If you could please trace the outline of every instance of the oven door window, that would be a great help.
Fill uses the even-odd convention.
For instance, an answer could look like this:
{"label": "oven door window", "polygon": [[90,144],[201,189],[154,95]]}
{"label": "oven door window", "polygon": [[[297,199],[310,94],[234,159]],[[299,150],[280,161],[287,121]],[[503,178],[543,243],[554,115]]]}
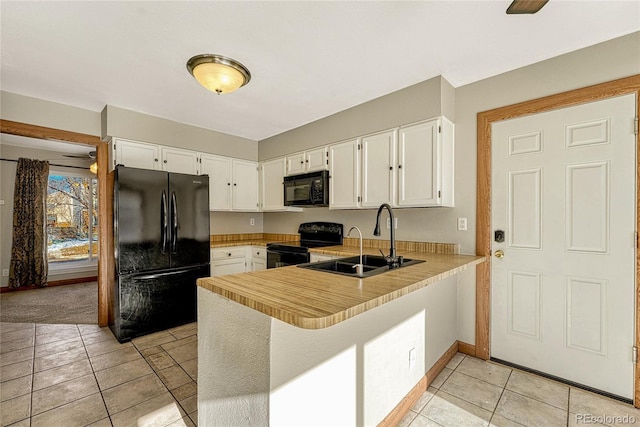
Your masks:
{"label": "oven door window", "polygon": [[302,253],[276,252],[267,250],[267,267],[268,269],[300,264],[309,262],[309,255],[306,253]]}

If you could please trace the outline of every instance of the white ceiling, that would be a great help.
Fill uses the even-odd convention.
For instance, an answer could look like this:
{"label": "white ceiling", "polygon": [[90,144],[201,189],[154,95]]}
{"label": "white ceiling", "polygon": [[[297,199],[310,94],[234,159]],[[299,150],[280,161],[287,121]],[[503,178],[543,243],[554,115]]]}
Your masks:
{"label": "white ceiling", "polygon": [[[115,1],[46,2],[41,1],[0,1],[1,90],[99,111],[107,104],[256,140],[260,140],[441,74],[453,85],[457,87],[574,50],[640,30],[640,1],[580,1],[552,0],[536,15],[505,15],[510,0],[482,1],[336,1],[332,2],[218,1],[189,2]],[[253,75],[250,83],[234,93],[219,96],[200,87],[184,66],[191,55],[213,53],[232,57],[247,66]]]}

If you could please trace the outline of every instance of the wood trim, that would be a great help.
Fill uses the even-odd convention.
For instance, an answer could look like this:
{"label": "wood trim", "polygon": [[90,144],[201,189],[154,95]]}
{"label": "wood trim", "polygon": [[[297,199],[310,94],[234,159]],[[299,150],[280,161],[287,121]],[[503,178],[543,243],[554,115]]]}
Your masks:
{"label": "wood trim", "polygon": [[[491,253],[491,126],[494,122],[581,104],[636,92],[637,99],[640,103],[640,74],[524,102],[478,113],[477,118],[477,204],[476,231],[476,254],[487,256],[488,261]],[[476,357],[487,360],[490,355],[490,287],[491,283],[490,272],[490,262],[477,265],[476,273]],[[635,345],[640,347],[640,291],[637,286],[640,279],[640,252],[636,260],[636,320],[634,325],[636,340]],[[635,364],[635,382],[634,405],[640,408],[640,367]],[[637,222],[635,230],[640,230],[640,191],[636,197]],[[640,148],[640,135],[637,135],[637,147]],[[640,163],[637,174],[640,184]]]}
{"label": "wood trim", "polygon": [[458,350],[459,342],[455,341],[445,352],[419,381],[400,402],[378,425],[377,427],[396,426],[415,404],[428,387],[454,356]]}
{"label": "wood trim", "polygon": [[56,140],[89,145],[97,148],[98,177],[98,204],[99,234],[98,283],[98,326],[108,326],[108,297],[111,287],[106,275],[113,255],[108,250],[112,236],[109,232],[112,228],[112,223],[108,223],[108,204],[105,199],[106,193],[106,181],[108,166],[108,145],[102,142],[98,136],[57,129],[0,119],[0,132],[2,133],[47,140]]}
{"label": "wood trim", "polygon": [[[85,277],[68,279],[53,281],[48,281],[46,287],[62,286],[67,285],[82,283],[97,281],[97,276],[91,276]],[[23,286],[16,288],[0,287],[0,293],[16,292],[18,291],[29,290],[42,289],[43,287],[33,285],[35,286]]]}
{"label": "wood trim", "polygon": [[475,356],[476,352],[475,346],[464,342],[458,341],[458,352],[468,355],[473,356]]}
{"label": "wood trim", "polygon": [[[638,234],[640,231],[640,131],[636,136],[636,160],[637,164],[636,189],[636,218],[637,222],[636,227],[636,298],[635,306],[636,310],[635,317],[635,347],[640,349],[640,252],[638,245]],[[634,406],[640,409],[640,364],[636,362],[634,366],[634,387]],[[640,106],[640,89],[636,93],[636,114],[638,115]],[[638,116],[636,116],[636,120],[638,120]]]}

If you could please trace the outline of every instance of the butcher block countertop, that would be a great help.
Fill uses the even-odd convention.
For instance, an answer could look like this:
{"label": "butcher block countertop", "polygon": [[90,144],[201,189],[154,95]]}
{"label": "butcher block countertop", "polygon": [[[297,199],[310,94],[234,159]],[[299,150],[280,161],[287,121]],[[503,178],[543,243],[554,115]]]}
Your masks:
{"label": "butcher block countertop", "polygon": [[[319,329],[329,327],[369,310],[377,307],[483,262],[485,258],[480,256],[445,254],[437,254],[421,252],[398,251],[398,255],[411,259],[422,259],[426,262],[405,267],[362,279],[292,266],[265,270],[254,272],[198,279],[198,286],[287,323],[305,329]],[[349,246],[332,246],[319,249],[311,249],[310,253],[320,253],[332,255],[349,256],[359,253],[358,247]],[[364,254],[379,255],[379,250],[365,247]]]}

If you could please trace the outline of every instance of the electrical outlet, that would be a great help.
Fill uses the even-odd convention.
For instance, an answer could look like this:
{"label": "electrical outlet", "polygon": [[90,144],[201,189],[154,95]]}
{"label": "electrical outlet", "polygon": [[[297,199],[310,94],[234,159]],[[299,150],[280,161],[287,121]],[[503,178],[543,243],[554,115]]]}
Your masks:
{"label": "electrical outlet", "polygon": [[[389,229],[390,229],[391,220],[390,217],[387,217],[386,228]],[[398,218],[396,217],[394,217],[394,229],[397,229],[398,227]]]}
{"label": "electrical outlet", "polygon": [[2,269],[2,277],[8,277],[9,275],[9,269]]}
{"label": "electrical outlet", "polygon": [[250,226],[255,226],[255,218],[250,218]]}
{"label": "electrical outlet", "polygon": [[415,367],[416,363],[416,350],[417,349],[413,348],[409,351],[409,370],[413,369]]}
{"label": "electrical outlet", "polygon": [[467,229],[467,218],[458,218],[457,221],[457,227],[459,231],[466,231]]}
{"label": "electrical outlet", "polygon": [[390,229],[390,225],[391,221],[390,217],[387,217],[386,222],[386,228],[389,229]]}
{"label": "electrical outlet", "polygon": [[5,205],[5,200],[0,200],[0,205]]}

